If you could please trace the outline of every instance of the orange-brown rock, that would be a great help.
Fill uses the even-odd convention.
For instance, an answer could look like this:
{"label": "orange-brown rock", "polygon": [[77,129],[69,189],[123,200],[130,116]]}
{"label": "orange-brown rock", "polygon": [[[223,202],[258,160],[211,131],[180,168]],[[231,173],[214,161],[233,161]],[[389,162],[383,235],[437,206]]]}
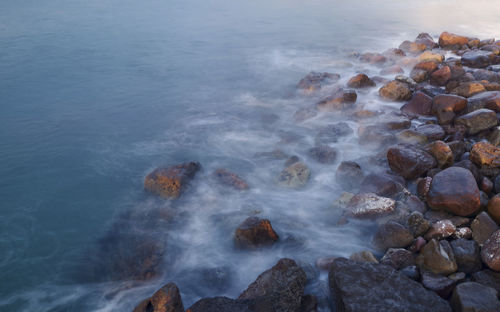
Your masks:
{"label": "orange-brown rock", "polygon": [[495,222],[500,225],[500,194],[498,194],[493,197],[492,197],[488,203],[487,207],[487,211],[488,213]]}
{"label": "orange-brown rock", "polygon": [[474,144],[472,148],[470,153],[470,157],[471,161],[480,166],[492,167],[497,168],[495,167],[500,167],[500,148],[493,145],[487,142],[479,142]]}
{"label": "orange-brown rock", "polygon": [[429,75],[430,74],[436,70],[438,69],[438,63],[434,61],[424,61],[415,65],[413,69],[418,69],[426,71]]}
{"label": "orange-brown rock", "polygon": [[410,99],[412,95],[412,93],[408,85],[408,84],[398,81],[391,81],[379,89],[379,95],[384,98],[388,100],[395,101],[406,101]]}
{"label": "orange-brown rock", "polygon": [[435,85],[442,86],[446,85],[446,84],[451,78],[451,71],[449,66],[444,66],[439,69],[435,71],[431,74],[431,83]]}
{"label": "orange-brown rock", "polygon": [[356,91],[347,89],[346,90],[342,89],[332,95],[325,98],[319,101],[316,105],[317,109],[321,111],[338,111],[352,106],[356,102],[357,96]]}
{"label": "orange-brown rock", "polygon": [[396,173],[406,179],[413,179],[419,177],[430,169],[436,167],[436,159],[428,153],[411,144],[398,144],[388,149],[387,156],[388,162],[391,169]]}
{"label": "orange-brown rock", "polygon": [[299,81],[297,88],[303,90],[307,92],[311,92],[315,91],[319,89],[324,85],[336,82],[340,79],[340,75],[336,74],[333,74],[325,72],[321,73],[317,72],[311,72]]}
{"label": "orange-brown rock", "polygon": [[153,296],[142,301],[132,312],[184,312],[184,308],[179,290],[177,286],[173,283],[168,283],[153,294]]}
{"label": "orange-brown rock", "polygon": [[425,46],[429,49],[432,49],[437,47],[439,46],[435,43],[433,38],[427,33],[421,33],[416,37],[415,42],[415,43],[422,44],[427,45]]}
{"label": "orange-brown rock", "polygon": [[400,44],[399,49],[400,49],[406,52],[414,54],[417,54],[427,49],[427,46],[425,45],[426,44],[413,42],[406,40]]}
{"label": "orange-brown rock", "polygon": [[454,34],[446,32],[444,32],[440,35],[439,40],[439,44],[441,48],[453,50],[458,50],[467,45],[469,41],[468,37],[461,36]]}
{"label": "orange-brown rock", "polygon": [[461,96],[444,94],[442,95],[438,95],[433,98],[432,110],[437,114],[438,120],[440,124],[449,124],[455,117],[455,113],[459,112],[465,109],[467,105],[467,99]]}
{"label": "orange-brown rock", "polygon": [[249,187],[247,183],[244,180],[234,173],[222,168],[218,168],[214,173],[215,178],[219,181],[218,182],[224,185],[232,187],[239,190],[247,190]]}
{"label": "orange-brown rock", "polygon": [[165,168],[158,168],[146,176],[144,183],[145,190],[153,194],[158,195],[161,197],[174,199],[178,198],[186,187],[190,180],[192,180],[201,167],[200,163],[194,162],[188,162],[190,163],[185,163],[171,167]]}
{"label": "orange-brown rock", "polygon": [[347,84],[348,87],[353,88],[364,88],[371,87],[375,86],[375,82],[369,78],[366,74],[358,74],[350,79]]}
{"label": "orange-brown rock", "polygon": [[482,84],[478,82],[462,82],[464,83],[459,83],[459,85],[451,90],[450,89],[450,93],[465,97],[467,98],[482,92],[486,92],[486,89],[483,84]]}
{"label": "orange-brown rock", "polygon": [[455,124],[460,124],[466,126],[467,130],[469,134],[475,134],[488,129],[495,127],[498,123],[498,119],[496,114],[494,111],[487,109],[481,109],[474,111],[467,114],[459,117],[455,120]]}
{"label": "orange-brown rock", "polygon": [[278,234],[274,231],[269,220],[256,217],[249,217],[242,223],[238,227],[235,232],[234,240],[236,247],[241,248],[257,248],[271,245],[276,242],[279,238]]}
{"label": "orange-brown rock", "polygon": [[452,165],[454,160],[453,152],[450,148],[445,142],[437,140],[427,145],[427,149],[432,156],[437,160],[438,166],[440,168],[446,168]]}
{"label": "orange-brown rock", "polygon": [[445,58],[443,54],[438,53],[434,53],[430,51],[425,51],[418,57],[419,61],[423,62],[426,61],[434,61],[440,63],[442,63],[443,62]]}
{"label": "orange-brown rock", "polygon": [[365,62],[373,64],[382,64],[386,62],[387,60],[387,58],[383,55],[379,53],[365,53],[360,56],[360,60],[363,62]]}
{"label": "orange-brown rock", "polygon": [[400,74],[404,73],[404,71],[401,66],[397,65],[392,65],[394,66],[387,67],[381,70],[380,73],[382,75]]}
{"label": "orange-brown rock", "polygon": [[403,105],[400,109],[402,112],[410,116],[421,115],[427,116],[432,114],[432,105],[433,99],[429,96],[424,93],[419,91],[414,94],[409,102]]}

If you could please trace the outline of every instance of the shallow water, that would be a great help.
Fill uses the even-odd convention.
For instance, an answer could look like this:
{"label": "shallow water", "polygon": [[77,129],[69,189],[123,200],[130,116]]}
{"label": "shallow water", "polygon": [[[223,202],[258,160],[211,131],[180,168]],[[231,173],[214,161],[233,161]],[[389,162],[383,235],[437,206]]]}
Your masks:
{"label": "shallow water", "polygon": [[[293,122],[294,111],[312,104],[328,91],[328,87],[312,98],[295,94],[294,86],[310,70],[341,73],[343,83],[358,70],[375,76],[379,69],[359,64],[347,66],[349,51],[382,51],[425,31],[436,37],[443,30],[484,38],[500,37],[500,1],[359,1],[295,0],[249,1],[122,1],[110,0],[68,1],[2,0],[0,4],[0,243],[0,311],[102,311],[129,310],[168,280],[178,283],[186,308],[201,297],[223,295],[235,297],[263,271],[272,266],[281,257],[294,257],[306,267],[322,256],[344,256],[369,247],[370,229],[363,225],[336,226],[336,212],[330,207],[341,191],[333,176],[339,161],[362,158],[378,151],[374,147],[360,146],[355,135],[343,137],[331,145],[340,151],[335,165],[319,165],[307,157],[306,150],[314,145],[315,132],[323,126],[347,119],[343,116],[327,113],[300,124]],[[91,265],[100,241],[127,211],[147,212],[166,204],[143,193],[143,177],[155,167],[192,160],[199,161],[204,167],[182,199],[173,206],[175,220],[149,232],[167,245],[165,276],[145,284],[83,281],[84,267]],[[238,224],[253,213],[270,219],[283,242],[263,251],[243,252],[234,250],[231,235]],[[277,149],[304,159],[313,171],[311,181],[304,190],[286,190],[274,184],[285,160],[258,159],[254,154]],[[211,171],[222,166],[244,177],[252,188],[246,192],[227,191],[211,181]],[[359,95],[358,102],[371,109],[398,110],[398,105],[379,102],[374,89]],[[219,287],[203,284],[203,272],[218,267]],[[313,278],[308,291],[320,295],[325,291],[324,277]],[[347,121],[355,134],[359,123]]]}

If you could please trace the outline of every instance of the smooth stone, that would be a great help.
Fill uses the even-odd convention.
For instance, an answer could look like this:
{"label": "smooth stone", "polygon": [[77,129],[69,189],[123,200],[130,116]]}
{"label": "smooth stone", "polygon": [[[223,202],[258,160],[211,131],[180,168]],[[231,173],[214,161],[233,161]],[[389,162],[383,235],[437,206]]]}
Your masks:
{"label": "smooth stone", "polygon": [[459,271],[466,273],[472,273],[481,270],[482,265],[480,255],[480,248],[478,244],[474,240],[470,240],[461,238],[456,240],[451,241],[451,245],[453,250],[458,268]]}
{"label": "smooth stone", "polygon": [[433,156],[413,145],[407,144],[398,144],[388,149],[387,156],[390,168],[396,173],[407,179],[413,179],[420,176],[430,169],[436,166],[436,161]]}
{"label": "smooth stone", "polygon": [[242,223],[238,227],[235,232],[234,237],[234,242],[236,247],[246,249],[261,248],[259,247],[269,246],[275,243],[279,238],[278,234],[273,229],[269,220],[256,217],[249,217]]}
{"label": "smooth stone", "polygon": [[500,228],[495,221],[484,211],[478,214],[471,224],[472,236],[475,241],[481,246],[482,246],[487,239],[496,231]]}
{"label": "smooth stone", "polygon": [[500,272],[500,230],[495,231],[484,243],[481,249],[481,257],[484,263],[491,269],[495,271]]}
{"label": "smooth stone", "polygon": [[452,297],[450,301],[454,311],[459,312],[489,312],[500,311],[500,302],[497,297],[498,293],[495,289],[473,282],[466,282],[458,285],[454,289]]}
{"label": "smooth stone", "polygon": [[481,131],[489,129],[498,125],[498,119],[496,114],[494,111],[487,109],[480,109],[475,111],[474,111],[465,115],[461,116],[456,119],[456,124],[462,124],[466,126],[469,134],[475,134]]}
{"label": "smooth stone", "polygon": [[439,241],[433,239],[426,244],[426,245],[422,247],[416,261],[420,268],[424,270],[428,270],[436,274],[443,274],[447,275],[453,273],[457,271],[457,266],[453,252],[453,251],[449,243],[445,240]]}

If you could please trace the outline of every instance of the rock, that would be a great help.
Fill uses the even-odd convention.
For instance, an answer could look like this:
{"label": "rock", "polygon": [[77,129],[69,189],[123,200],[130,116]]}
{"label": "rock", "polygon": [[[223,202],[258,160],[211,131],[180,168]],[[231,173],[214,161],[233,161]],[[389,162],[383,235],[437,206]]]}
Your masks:
{"label": "rock", "polygon": [[427,242],[423,237],[419,236],[413,242],[408,248],[408,250],[414,253],[418,253]]}
{"label": "rock", "polygon": [[486,91],[473,96],[468,99],[467,109],[467,113],[472,112],[479,109],[485,108],[490,109],[497,112],[500,112],[500,91]]}
{"label": "rock", "polygon": [[298,188],[304,186],[308,182],[310,175],[310,170],[304,163],[299,161],[285,168],[280,174],[278,178],[278,184],[287,187],[294,188]]}
{"label": "rock", "polygon": [[439,125],[435,124],[424,124],[416,127],[416,131],[426,136],[429,141],[438,140],[442,140],[445,136],[445,132],[443,128]]}
{"label": "rock", "polygon": [[379,89],[379,95],[384,98],[388,100],[395,101],[406,101],[410,99],[412,95],[411,91],[407,84],[402,82],[396,81],[391,81],[383,86],[383,87]]}
{"label": "rock", "polygon": [[232,187],[239,190],[247,190],[249,187],[247,183],[237,175],[225,169],[221,168],[218,168],[214,173],[214,175],[220,184],[221,184]]}
{"label": "rock", "polygon": [[422,283],[424,287],[437,293],[441,298],[447,299],[451,293],[455,286],[456,281],[446,277],[429,272],[422,272]]}
{"label": "rock", "polygon": [[456,232],[453,234],[453,238],[458,239],[462,238],[467,239],[471,239],[472,237],[472,230],[468,227],[459,227],[461,228],[457,228]]}
{"label": "rock", "polygon": [[365,126],[361,125],[358,129],[358,134],[360,143],[365,144],[373,144],[384,145],[392,143],[394,140],[394,136],[381,127],[376,125],[371,125]]}
{"label": "rock", "polygon": [[398,223],[391,221],[386,223],[379,226],[374,236],[373,241],[374,246],[381,250],[386,250],[389,248],[403,248],[409,246],[413,240],[413,236],[406,227]]}
{"label": "rock", "polygon": [[403,189],[405,182],[402,178],[391,175],[384,173],[373,173],[366,176],[361,183],[360,192],[363,193],[374,193],[379,196],[390,197],[394,195]]}
{"label": "rock", "polygon": [[490,135],[488,135],[487,139],[492,145],[499,146],[500,144],[500,127],[495,127],[491,129],[491,131]]}
{"label": "rock", "polygon": [[422,92],[416,92],[408,103],[405,104],[401,107],[401,111],[406,114],[412,116],[421,115],[428,116],[432,114],[432,107],[433,99],[429,96]]}
{"label": "rock", "polygon": [[454,290],[450,301],[454,311],[461,312],[466,312],[470,311],[479,312],[491,312],[500,310],[500,302],[497,297],[498,293],[495,289],[473,282],[467,282],[459,284]]}
{"label": "rock", "polygon": [[399,115],[391,114],[390,114],[387,120],[384,121],[385,127],[390,130],[396,130],[409,128],[411,124],[411,122],[407,117]]}
{"label": "rock", "polygon": [[471,224],[472,236],[475,241],[481,246],[485,243],[485,242],[493,233],[499,229],[499,227],[496,223],[487,213],[483,211],[475,217]]}
{"label": "rock", "polygon": [[406,129],[396,134],[397,141],[400,143],[404,143],[413,145],[414,144],[423,144],[427,143],[427,136],[414,130],[408,129]]}
{"label": "rock", "polygon": [[415,260],[412,252],[402,248],[389,248],[385,254],[380,261],[380,263],[390,266],[397,270],[400,270],[409,266],[415,265]]}
{"label": "rock", "polygon": [[434,41],[432,37],[427,33],[420,33],[417,37],[415,41],[417,43],[424,44],[429,49],[433,49],[438,47],[438,46]]}
{"label": "rock", "polygon": [[468,159],[469,157],[468,153],[466,153],[462,156],[466,156],[467,159],[456,162],[453,166],[454,167],[461,167],[466,169],[470,171],[473,175],[476,181],[477,182],[481,181],[481,179],[482,175],[480,174],[479,170],[476,165],[469,160]]}
{"label": "rock", "polygon": [[493,197],[492,197],[488,203],[487,207],[487,211],[488,213],[494,221],[498,224],[500,224],[500,194],[498,194]]}
{"label": "rock", "polygon": [[453,141],[447,143],[450,148],[451,149],[454,156],[454,160],[460,160],[461,156],[466,152],[466,146],[465,142],[461,141]]}
{"label": "rock", "polygon": [[338,258],[336,257],[327,257],[325,258],[318,258],[315,263],[316,267],[320,269],[320,270],[324,270],[328,271],[334,260]]}
{"label": "rock", "polygon": [[477,213],[480,207],[480,195],[475,178],[469,170],[458,167],[450,167],[437,174],[433,177],[427,197],[427,203],[432,209],[439,210],[444,210],[460,216],[468,216]]}
{"label": "rock", "polygon": [[482,167],[488,167],[495,168],[500,167],[500,148],[490,144],[486,142],[479,142],[474,144],[472,148],[470,153],[470,157],[471,161],[478,165]]}
{"label": "rock", "polygon": [[415,69],[415,68],[411,70],[410,74],[410,78],[412,78],[415,82],[420,83],[424,82],[429,77],[429,73],[426,70],[422,69]]}
{"label": "rock", "polygon": [[445,58],[443,54],[437,53],[435,53],[431,51],[426,51],[419,55],[418,60],[421,62],[429,61],[433,61],[438,63],[442,63],[443,62]]}
{"label": "rock", "polygon": [[433,156],[413,145],[405,144],[398,144],[388,149],[387,156],[390,168],[396,173],[407,179],[413,179],[419,177],[428,170],[436,166],[436,161]]}
{"label": "rock", "polygon": [[387,60],[387,58],[383,55],[379,53],[365,53],[360,56],[360,61],[368,63],[377,65],[381,65],[385,63]]}
{"label": "rock", "polygon": [[399,201],[398,202],[398,207],[404,211],[409,213],[416,212],[424,213],[427,209],[426,205],[416,196],[414,195],[406,195]]}
{"label": "rock", "polygon": [[198,162],[190,162],[189,163],[185,163],[171,167],[165,168],[157,168],[146,176],[144,183],[144,187],[146,191],[164,198],[174,199],[178,198],[185,189],[190,181],[195,177],[196,173],[200,170],[201,166]]}
{"label": "rock", "polygon": [[465,66],[476,68],[484,68],[490,65],[491,59],[492,59],[494,55],[492,52],[486,51],[481,51],[477,50],[475,51],[471,51],[467,52],[462,55],[461,60],[462,64]]}
{"label": "rock", "polygon": [[343,161],[337,169],[335,177],[336,181],[344,190],[349,191],[359,188],[361,181],[363,178],[363,173],[360,166],[356,163],[352,161]]}
{"label": "rock", "polygon": [[441,220],[432,224],[432,225],[429,230],[425,235],[424,238],[429,241],[429,240],[434,239],[440,240],[451,236],[451,235],[455,233],[456,229],[456,228],[450,220]]}
{"label": "rock", "polygon": [[427,46],[425,45],[426,44],[413,42],[407,40],[400,44],[399,49],[404,50],[402,51],[407,52],[413,54],[417,54],[427,49]]}
{"label": "rock", "polygon": [[426,146],[426,148],[429,152],[437,161],[438,167],[441,168],[446,168],[452,165],[454,161],[454,156],[452,151],[448,145],[442,141],[435,141]]}
{"label": "rock", "polygon": [[319,111],[328,112],[337,111],[351,107],[355,103],[357,98],[357,93],[353,90],[345,89],[341,89],[332,95],[325,98],[319,101],[316,106]]}
{"label": "rock", "polygon": [[[304,289],[307,281],[306,275],[303,269],[298,266],[294,260],[285,258],[279,260],[275,266],[259,275],[259,276],[238,298],[238,300],[245,299],[252,299],[257,301],[257,306],[266,307],[266,311],[286,312],[289,311],[299,311],[304,293]],[[255,309],[257,311],[263,311],[265,310]]]}
{"label": "rock", "polygon": [[444,32],[440,35],[439,40],[439,46],[444,49],[451,50],[458,50],[462,48],[467,45],[468,41],[469,41],[467,37],[465,37],[450,33],[446,32]]}
{"label": "rock", "polygon": [[480,250],[479,245],[475,241],[461,238],[450,242],[453,250],[458,268],[459,271],[466,273],[472,273],[481,270],[482,265],[480,255]]}
{"label": "rock", "polygon": [[371,87],[375,86],[375,82],[369,78],[366,74],[358,74],[350,79],[346,85],[350,88],[364,88]]}
{"label": "rock", "polygon": [[302,298],[301,302],[301,306],[299,310],[301,312],[316,312],[318,307],[318,300],[316,296],[312,295],[304,295]]}
{"label": "rock", "polygon": [[489,179],[487,177],[483,177],[481,181],[480,187],[481,191],[485,192],[486,194],[490,194],[493,189],[493,182]]}
{"label": "rock", "polygon": [[393,79],[396,81],[398,81],[406,84],[412,89],[416,88],[417,87],[417,83],[410,77],[409,77],[402,75],[398,75]]}
{"label": "rock", "polygon": [[440,86],[445,86],[452,76],[451,71],[449,66],[444,66],[439,69],[433,72],[430,76],[430,80],[432,84]]}
{"label": "rock", "polygon": [[336,74],[333,74],[325,72],[321,73],[317,72],[311,72],[300,80],[297,86],[298,89],[301,89],[307,92],[312,92],[321,89],[322,86],[332,83],[336,82],[340,79],[340,75]]}
{"label": "rock", "polygon": [[316,145],[327,145],[331,143],[335,143],[338,142],[339,138],[353,134],[353,131],[347,122],[339,122],[337,123],[328,125],[320,128],[315,138]]}
{"label": "rock", "polygon": [[422,199],[425,199],[430,188],[430,186],[432,179],[431,177],[424,177],[426,178],[421,178],[417,180],[417,192],[418,196]]}
{"label": "rock", "polygon": [[461,272],[458,272],[451,274],[447,277],[450,279],[456,282],[460,282],[465,281],[466,275],[465,273]]}
{"label": "rock", "polygon": [[450,93],[458,95],[464,97],[468,98],[473,96],[479,93],[487,91],[485,87],[481,83],[473,82],[463,82],[458,84],[459,85],[451,90],[450,89]]}
{"label": "rock", "polygon": [[145,300],[138,305],[134,310],[134,312],[148,312],[152,311],[157,312],[184,312],[184,308],[178,287],[173,283],[168,283],[153,294],[153,296]]}
{"label": "rock", "polygon": [[336,161],[337,155],[337,151],[333,148],[327,145],[321,145],[309,149],[308,152],[309,156],[318,162],[324,164],[332,164]]}
{"label": "rock", "polygon": [[383,311],[387,312],[406,311],[410,312],[423,311],[451,311],[447,302],[434,293],[425,289],[423,286],[388,266],[380,264],[362,263],[358,263],[342,258],[335,260],[329,271],[329,283],[331,294],[335,299],[336,307],[336,311],[355,312],[370,312]]}
{"label": "rock", "polygon": [[412,212],[409,217],[407,223],[408,223],[408,227],[413,236],[416,237],[424,235],[429,229],[430,225],[429,221],[425,219],[421,212]]}
{"label": "rock", "polygon": [[360,251],[362,252],[353,253],[349,258],[350,260],[363,263],[365,262],[374,263],[379,263],[378,261],[370,251]]}
{"label": "rock", "polygon": [[447,275],[452,273],[457,270],[457,266],[453,252],[453,251],[448,241],[444,240],[439,241],[432,239],[421,249],[420,253],[417,258],[417,263],[421,269],[428,270],[436,274],[443,274]]}
{"label": "rock", "polygon": [[404,71],[401,66],[397,65],[394,65],[383,69],[380,71],[380,75],[388,75],[399,74],[403,74],[404,72]]}
{"label": "rock", "polygon": [[393,199],[382,197],[372,193],[362,193],[354,196],[349,202],[347,206],[348,214],[356,218],[374,218],[388,214],[395,210],[395,202]]}
{"label": "rock", "polygon": [[456,119],[456,124],[462,124],[466,126],[469,134],[475,134],[481,131],[489,129],[496,126],[498,123],[498,119],[495,112],[491,110],[487,109],[480,109],[462,116]]}
{"label": "rock", "polygon": [[236,247],[241,248],[257,248],[271,245],[277,241],[278,241],[279,237],[272,227],[270,221],[266,219],[261,219],[257,217],[249,217],[242,223],[238,227],[235,232],[234,239]]}
{"label": "rock", "polygon": [[414,66],[413,70],[423,70],[429,75],[438,69],[438,63],[437,63],[433,61],[427,61],[423,62],[420,62]]}
{"label": "rock", "polygon": [[486,269],[481,271],[473,273],[472,276],[472,281],[477,282],[488,287],[494,288],[498,292],[500,292],[500,272],[496,272]]}

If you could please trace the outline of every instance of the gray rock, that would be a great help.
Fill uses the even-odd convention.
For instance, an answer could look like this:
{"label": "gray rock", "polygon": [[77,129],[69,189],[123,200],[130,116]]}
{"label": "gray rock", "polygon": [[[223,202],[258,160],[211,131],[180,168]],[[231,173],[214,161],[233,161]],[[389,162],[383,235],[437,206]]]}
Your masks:
{"label": "gray rock", "polygon": [[495,289],[473,282],[465,282],[457,286],[453,292],[451,303],[454,311],[461,312],[491,312],[500,311],[500,302],[497,297],[497,292]]}
{"label": "gray rock", "polygon": [[466,273],[472,273],[481,270],[482,265],[480,255],[480,250],[479,246],[475,241],[466,239],[458,239],[451,242],[451,244],[459,271]]}

